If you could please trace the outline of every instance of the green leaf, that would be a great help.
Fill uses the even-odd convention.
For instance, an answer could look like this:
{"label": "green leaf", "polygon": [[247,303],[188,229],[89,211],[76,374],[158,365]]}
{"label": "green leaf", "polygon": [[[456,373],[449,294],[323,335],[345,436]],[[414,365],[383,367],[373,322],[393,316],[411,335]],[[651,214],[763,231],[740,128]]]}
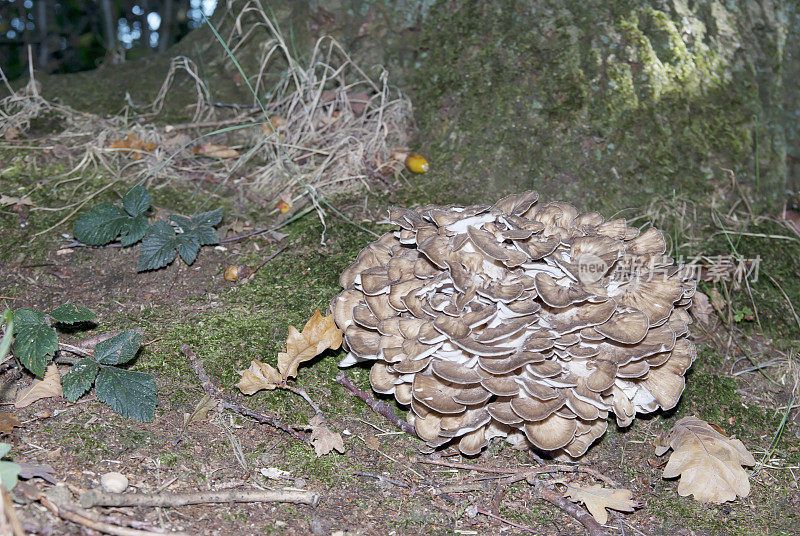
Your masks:
{"label": "green leaf", "polygon": [[200,245],[215,245],[219,243],[219,239],[216,233],[212,228],[204,226],[200,226],[195,229],[195,233],[199,241]]}
{"label": "green leaf", "polygon": [[13,314],[10,309],[6,309],[0,319],[0,325],[5,324],[3,339],[0,342],[0,364],[4,363],[7,359],[13,336]]}
{"label": "green leaf", "polygon": [[98,373],[99,369],[98,363],[91,358],[87,357],[75,364],[71,368],[61,379],[63,394],[69,401],[74,402],[90,389]]}
{"label": "green leaf", "polygon": [[213,227],[217,225],[221,222],[223,215],[223,208],[219,208],[209,212],[205,212],[191,216],[191,220],[197,227],[202,226]]}
{"label": "green leaf", "polygon": [[72,324],[89,321],[95,319],[96,315],[86,307],[72,304],[64,304],[49,313],[50,316],[59,323]]}
{"label": "green leaf", "polygon": [[141,345],[142,337],[139,333],[130,330],[120,333],[105,341],[100,342],[95,346],[94,359],[101,364],[108,365],[114,365],[128,362],[135,357]]}
{"label": "green leaf", "polygon": [[176,215],[171,215],[170,220],[177,225],[178,229],[177,232],[178,234],[186,232],[190,232],[195,226],[192,220],[184,216]]}
{"label": "green leaf", "polygon": [[10,491],[15,487],[18,481],[18,476],[21,470],[21,468],[19,464],[12,462],[4,461],[0,461],[0,480],[6,489]]}
{"label": "green leaf", "polygon": [[10,444],[6,443],[0,443],[0,458],[4,458],[10,451],[12,447]]}
{"label": "green leaf", "polygon": [[14,341],[13,345],[14,353],[23,366],[38,376],[43,377],[47,364],[50,360],[47,356],[53,356],[58,348],[57,336],[55,330],[45,322],[43,313],[30,309],[19,309],[14,314],[13,320],[14,324]]}
{"label": "green leaf", "polygon": [[153,270],[166,266],[174,260],[177,241],[174,228],[165,221],[157,221],[149,227],[147,236],[143,240],[137,265],[137,271]]}
{"label": "green leaf", "polygon": [[129,218],[121,230],[120,239],[121,245],[127,247],[141,240],[146,234],[148,227],[148,218],[144,215],[140,215],[133,218]]}
{"label": "green leaf", "polygon": [[28,308],[20,308],[14,312],[13,319],[14,325],[18,328],[24,325],[31,325],[46,324],[44,313]]}
{"label": "green leaf", "polygon": [[151,202],[151,197],[148,191],[144,188],[138,185],[134,186],[125,193],[122,200],[125,211],[132,217],[136,217],[144,214],[150,206]]}
{"label": "green leaf", "polygon": [[128,218],[127,214],[120,207],[107,203],[102,203],[81,214],[75,222],[73,232],[75,239],[89,245],[97,246],[106,244],[116,239],[119,235]]}
{"label": "green leaf", "polygon": [[107,404],[115,411],[126,417],[132,418],[144,422],[152,422],[154,415],[155,407],[157,403],[157,390],[153,377],[148,374],[111,367],[103,367],[100,371],[95,384],[95,391],[98,399]]}
{"label": "green leaf", "polygon": [[200,248],[200,243],[194,231],[187,232],[177,235],[177,248],[178,253],[187,265],[191,265],[195,260]]}

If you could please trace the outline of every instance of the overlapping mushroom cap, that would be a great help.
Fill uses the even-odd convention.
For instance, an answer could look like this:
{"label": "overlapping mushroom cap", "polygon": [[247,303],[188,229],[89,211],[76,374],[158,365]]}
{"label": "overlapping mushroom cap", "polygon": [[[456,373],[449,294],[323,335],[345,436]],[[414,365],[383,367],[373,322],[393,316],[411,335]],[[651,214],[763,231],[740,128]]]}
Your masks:
{"label": "overlapping mushroom cap", "polygon": [[347,355],[341,366],[373,360],[369,378],[375,392],[393,394],[399,403],[412,406],[407,417],[431,450],[451,442],[465,455],[477,454],[493,437],[503,437],[517,445],[527,441],[538,449],[579,456],[606,430],[608,413],[613,412],[620,426],[629,426],[636,414],[675,407],[684,387],[684,375],[697,354],[688,338],[689,306],[696,286],[664,256],[666,245],[663,235],[653,227],[641,232],[621,219],[606,221],[598,212],[580,213],[572,205],[559,201],[537,206],[538,194],[531,191],[501,199],[492,206],[428,206],[413,210],[392,207],[389,219],[401,229],[387,234],[365,248],[339,279],[345,290],[331,302],[335,321],[343,331]]}

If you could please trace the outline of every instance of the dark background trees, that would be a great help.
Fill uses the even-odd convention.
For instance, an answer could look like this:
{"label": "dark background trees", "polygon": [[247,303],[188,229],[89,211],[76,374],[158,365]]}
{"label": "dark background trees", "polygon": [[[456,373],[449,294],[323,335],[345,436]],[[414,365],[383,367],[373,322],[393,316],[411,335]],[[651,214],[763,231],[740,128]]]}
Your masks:
{"label": "dark background trees", "polygon": [[54,73],[66,73],[92,69],[104,62],[114,62],[123,58],[132,59],[163,50],[203,22],[203,15],[210,16],[216,5],[216,0],[0,0],[0,66],[8,80],[18,78],[27,70],[29,49],[34,68],[39,72]]}

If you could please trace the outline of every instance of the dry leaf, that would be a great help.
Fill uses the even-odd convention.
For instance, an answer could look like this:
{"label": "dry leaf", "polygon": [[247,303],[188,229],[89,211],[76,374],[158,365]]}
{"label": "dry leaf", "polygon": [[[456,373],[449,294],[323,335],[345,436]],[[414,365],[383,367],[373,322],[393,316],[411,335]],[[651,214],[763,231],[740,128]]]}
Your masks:
{"label": "dry leaf", "polygon": [[140,151],[151,151],[157,147],[157,144],[152,142],[145,142],[139,138],[136,134],[128,134],[124,138],[111,143],[107,146],[112,149],[122,149],[133,153],[133,159],[139,159],[143,156],[137,152]]}
{"label": "dry leaf", "polygon": [[345,452],[342,435],[332,432],[323,422],[319,416],[315,416],[310,422],[312,429],[310,440],[314,447],[316,456],[319,457],[327,454],[334,450],[343,453]]}
{"label": "dry leaf", "polygon": [[342,333],[335,324],[332,315],[323,318],[318,309],[304,327],[301,333],[291,325],[286,342],[286,351],[278,354],[278,369],[284,378],[297,376],[297,368],[301,362],[310,360],[328,348],[337,350],[342,342]]}
{"label": "dry leaf", "polygon": [[13,432],[13,428],[20,426],[20,421],[14,413],[6,412],[0,412],[0,434],[10,434]]}
{"label": "dry leaf", "polygon": [[56,366],[52,364],[47,367],[45,375],[43,380],[35,380],[28,389],[20,393],[14,405],[18,408],[26,407],[40,399],[54,397],[61,397],[63,394],[61,383],[61,377]]}
{"label": "dry leaf", "polygon": [[208,412],[217,407],[218,401],[206,393],[200,400],[192,413],[184,415],[184,426],[196,421],[204,421],[209,420]]}
{"label": "dry leaf", "polygon": [[4,195],[0,195],[0,205],[19,205],[36,206],[29,198],[23,198]]}
{"label": "dry leaf", "polygon": [[727,318],[726,311],[728,307],[728,303],[727,302],[716,288],[709,289],[708,295],[711,304],[713,308],[716,312],[720,318]]}
{"label": "dry leaf", "polygon": [[659,440],[655,453],[660,456],[672,447],[673,451],[664,470],[663,478],[681,477],[677,492],[682,496],[694,495],[695,500],[705,503],[710,502],[718,504],[735,500],[737,496],[746,497],[750,491],[750,485],[747,473],[741,466],[753,466],[756,462],[740,440],[728,438],[707,423],[693,416],[679,420],[665,438]]}
{"label": "dry leaf", "polygon": [[199,155],[222,159],[229,158],[239,158],[240,153],[234,149],[223,145],[211,144],[205,144],[194,147],[194,153]]}
{"label": "dry leaf", "polygon": [[713,311],[710,298],[702,292],[696,291],[694,296],[692,305],[690,309],[691,314],[701,323],[708,325],[710,320],[710,316]]}
{"label": "dry leaf", "polygon": [[590,485],[585,487],[572,484],[567,486],[567,490],[564,496],[575,502],[583,502],[590,513],[598,523],[602,525],[606,524],[608,517],[607,508],[619,511],[628,512],[633,512],[636,507],[640,506],[639,502],[632,499],[632,492],[623,488],[606,488],[599,484]]}
{"label": "dry leaf", "polygon": [[275,368],[268,364],[253,360],[249,369],[243,371],[239,371],[241,378],[237,386],[244,394],[251,395],[262,389],[272,390],[276,388],[278,384],[282,382],[283,378]]}

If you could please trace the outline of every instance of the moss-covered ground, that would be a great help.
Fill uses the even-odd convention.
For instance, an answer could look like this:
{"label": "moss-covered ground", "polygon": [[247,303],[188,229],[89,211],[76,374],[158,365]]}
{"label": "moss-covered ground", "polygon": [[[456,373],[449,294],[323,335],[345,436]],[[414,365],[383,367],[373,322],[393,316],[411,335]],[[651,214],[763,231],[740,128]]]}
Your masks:
{"label": "moss-covered ground", "polygon": [[[655,223],[666,231],[674,256],[758,260],[759,276],[739,285],[730,280],[701,282],[701,291],[722,296],[719,320],[693,328],[699,351],[680,404],[670,412],[642,418],[625,430],[612,426],[584,460],[629,488],[645,505],[632,515],[611,515],[613,534],[784,535],[800,534],[796,409],[782,424],[793,401],[786,360],[796,358],[800,329],[792,308],[800,308],[800,242],[776,216],[775,204],[783,195],[784,163],[758,68],[735,78],[730,56],[714,42],[729,34],[701,8],[683,14],[688,26],[675,22],[683,2],[660,8],[632,1],[558,3],[482,2],[437,2],[415,30],[416,72],[408,73],[420,131],[415,147],[433,162],[430,174],[403,178],[391,201],[403,205],[487,202],[513,191],[535,187],[545,199],[567,199],[584,208]],[[102,471],[124,470],[140,490],[152,491],[177,476],[170,489],[213,489],[220,485],[265,484],[258,470],[272,466],[292,472],[287,484],[314,489],[325,497],[320,507],[207,506],[174,508],[166,520],[178,528],[272,534],[307,533],[314,525],[361,534],[525,533],[520,529],[465,512],[470,503],[487,509],[498,496],[497,516],[535,528],[537,534],[578,534],[583,530],[560,511],[535,498],[527,484],[458,496],[458,505],[431,495],[428,481],[459,482],[464,473],[438,471],[414,461],[419,443],[394,431],[334,381],[341,352],[328,352],[302,367],[295,383],[317,402],[338,431],[345,431],[346,454],[317,458],[309,448],[280,433],[228,413],[183,427],[203,392],[180,347],[187,343],[200,355],[210,376],[228,395],[252,359],[273,363],[291,326],[301,327],[316,309],[323,311],[339,290],[338,275],[373,237],[364,230],[329,213],[325,232],[313,212],[281,230],[289,234],[282,245],[261,236],[226,246],[224,252],[205,247],[191,268],[178,261],[160,272],[135,273],[135,250],[77,248],[71,253],[55,255],[74,218],[48,231],[71,211],[40,210],[72,204],[107,184],[107,176],[87,172],[58,184],[71,165],[48,150],[14,149],[5,142],[0,149],[0,195],[28,194],[37,207],[0,207],[0,304],[47,309],[65,301],[86,304],[99,313],[97,332],[139,327],[148,343],[133,368],[156,375],[160,400],[154,424],[142,424],[120,418],[90,395],[77,405],[49,399],[20,412],[27,426],[10,437],[17,458],[53,465],[60,478],[77,487],[92,487]],[[676,494],[677,483],[660,478],[665,461],[652,453],[656,437],[686,415],[695,415],[738,436],[764,466],[751,475],[752,495],[724,505],[703,505]],[[60,100],[84,109],[113,114],[121,107],[120,90],[135,82],[140,101],[153,95],[169,62],[160,58],[68,77],[69,85],[45,79]],[[314,412],[296,395],[279,389],[250,396],[242,404],[294,425],[305,426]],[[389,194],[352,192],[328,200],[351,219],[380,234],[387,228],[373,222],[388,204]],[[189,214],[210,194],[189,180],[175,181],[153,193],[154,206]],[[225,226],[233,220],[256,226],[270,225],[261,204],[247,203],[233,186],[219,190],[208,203],[226,209]],[[493,444],[476,464],[520,467],[531,460],[506,444]],[[257,265],[284,244],[288,247],[246,282],[224,282],[222,271],[233,264]],[[225,84],[226,64],[217,62],[207,68],[219,100],[244,98],[241,90]],[[191,87],[185,79],[159,122],[184,120]],[[118,201],[126,186],[121,182],[92,201]],[[348,369],[356,384],[367,388],[368,369]],[[58,121],[34,124],[38,136],[59,128]],[[385,476],[410,485],[409,489],[376,480]],[[196,35],[180,51],[198,50]],[[143,512],[142,517],[156,523],[156,513]],[[761,363],[764,369],[740,373]]]}

